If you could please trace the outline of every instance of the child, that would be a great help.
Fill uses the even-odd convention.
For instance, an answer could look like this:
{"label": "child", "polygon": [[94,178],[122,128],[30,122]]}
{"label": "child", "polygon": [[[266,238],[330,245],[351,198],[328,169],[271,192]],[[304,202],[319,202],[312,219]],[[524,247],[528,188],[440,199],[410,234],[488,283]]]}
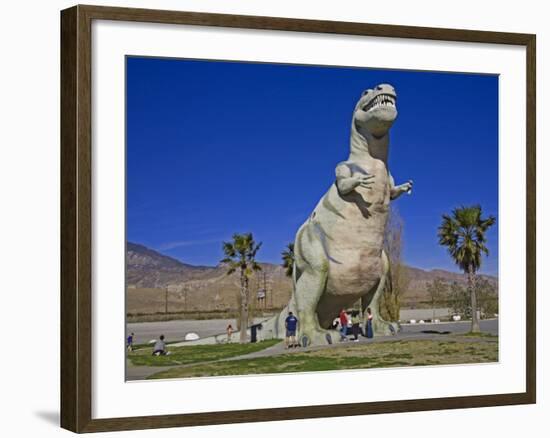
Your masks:
{"label": "child", "polygon": [[165,342],[164,341],[164,335],[160,335],[158,342],[157,340],[154,346],[152,355],[154,356],[167,355],[166,346]]}
{"label": "child", "polygon": [[227,342],[230,343],[231,341],[233,330],[232,326],[230,323],[227,327],[226,332],[227,330]]}
{"label": "child", "polygon": [[133,351],[133,343],[134,333],[132,332],[127,338],[127,350],[131,352]]}

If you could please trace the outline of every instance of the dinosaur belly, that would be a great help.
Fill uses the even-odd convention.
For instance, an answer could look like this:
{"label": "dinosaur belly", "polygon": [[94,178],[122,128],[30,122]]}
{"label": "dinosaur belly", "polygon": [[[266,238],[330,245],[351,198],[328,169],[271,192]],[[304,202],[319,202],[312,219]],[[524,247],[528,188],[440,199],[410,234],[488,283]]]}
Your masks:
{"label": "dinosaur belly", "polygon": [[363,295],[377,285],[382,274],[382,262],[381,255],[388,212],[389,198],[389,191],[382,196],[374,197],[368,192],[355,191],[352,199],[339,196],[337,190],[334,186],[316,208],[316,214],[312,221],[313,225],[322,237],[328,261],[328,275],[326,293],[332,295]]}
{"label": "dinosaur belly", "polygon": [[326,293],[332,295],[363,295],[377,285],[382,275],[382,267],[381,250],[374,248],[363,248],[359,250],[343,250],[335,254],[335,259],[339,262],[329,261],[329,272],[326,289]]}

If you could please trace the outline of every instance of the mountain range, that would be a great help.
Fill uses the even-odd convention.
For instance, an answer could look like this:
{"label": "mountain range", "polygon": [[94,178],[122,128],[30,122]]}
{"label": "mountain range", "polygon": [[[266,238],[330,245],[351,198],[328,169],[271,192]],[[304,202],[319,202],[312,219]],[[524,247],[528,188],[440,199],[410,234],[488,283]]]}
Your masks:
{"label": "mountain range", "polygon": [[[240,286],[238,275],[227,275],[225,266],[198,266],[187,264],[139,244],[127,242],[126,263],[127,299],[127,314],[142,314],[164,312],[168,306],[170,312],[193,311],[208,311],[233,309],[237,307]],[[280,309],[286,305],[291,294],[292,288],[291,279],[285,275],[285,269],[280,265],[268,263],[260,263],[262,270],[254,275],[250,283],[255,298],[258,290],[266,290],[265,300],[254,304]],[[413,267],[407,266],[408,288],[401,297],[404,304],[421,302],[427,300],[426,284],[438,278],[447,283],[457,282],[465,285],[466,279],[463,274],[437,269],[429,271]],[[498,281],[497,277],[484,275],[483,277],[497,286]]]}

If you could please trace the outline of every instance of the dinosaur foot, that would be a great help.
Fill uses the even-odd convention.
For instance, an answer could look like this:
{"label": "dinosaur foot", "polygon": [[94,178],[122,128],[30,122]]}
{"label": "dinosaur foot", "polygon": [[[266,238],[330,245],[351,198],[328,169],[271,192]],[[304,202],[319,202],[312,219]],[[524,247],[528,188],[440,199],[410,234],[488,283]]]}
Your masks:
{"label": "dinosaur foot", "polygon": [[319,328],[315,329],[305,330],[300,334],[300,345],[303,347],[311,346],[328,345],[338,342],[339,336],[339,332],[332,330],[325,330]]}
{"label": "dinosaur foot", "polygon": [[401,330],[398,324],[393,322],[389,322],[381,319],[374,319],[373,322],[373,327],[375,335],[380,336],[390,336],[395,335]]}

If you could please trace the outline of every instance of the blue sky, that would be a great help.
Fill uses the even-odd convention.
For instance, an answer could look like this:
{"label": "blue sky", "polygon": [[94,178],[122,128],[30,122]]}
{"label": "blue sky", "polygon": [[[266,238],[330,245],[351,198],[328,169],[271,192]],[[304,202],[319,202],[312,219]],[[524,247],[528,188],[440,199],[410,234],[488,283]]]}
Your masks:
{"label": "blue sky", "polygon": [[399,115],[391,131],[390,170],[397,184],[414,179],[413,194],[395,201],[405,224],[404,259],[410,265],[426,269],[439,268],[458,271],[445,250],[437,244],[437,230],[443,214],[460,205],[481,204],[485,215],[497,216],[497,225],[487,233],[490,256],[483,261],[482,272],[496,274],[498,267],[498,77],[488,75],[204,61],[128,57],[127,62],[127,238],[191,264],[215,266],[222,257],[221,242],[229,239],[234,232],[251,232],[263,244],[258,259],[279,264],[282,251],[334,180],[334,166],[347,158],[349,150],[349,130],[353,108],[362,91],[381,82],[390,83],[396,88]]}

